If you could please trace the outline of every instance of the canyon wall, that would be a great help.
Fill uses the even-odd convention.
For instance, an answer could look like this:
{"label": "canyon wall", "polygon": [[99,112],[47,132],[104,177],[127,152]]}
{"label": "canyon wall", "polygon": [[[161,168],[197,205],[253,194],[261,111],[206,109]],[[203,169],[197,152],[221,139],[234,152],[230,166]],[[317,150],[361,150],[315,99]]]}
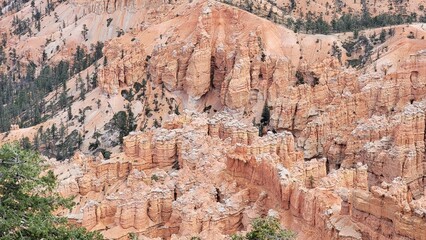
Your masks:
{"label": "canyon wall", "polygon": [[[116,94],[122,89],[140,82],[150,83],[153,89],[160,88],[182,99],[183,108],[196,110],[209,109],[214,110],[231,109],[244,113],[242,117],[246,123],[252,121],[259,123],[263,106],[267,106],[272,113],[268,128],[277,131],[290,131],[295,137],[296,148],[302,150],[304,159],[327,157],[327,168],[351,167],[358,162],[368,164],[371,184],[376,184],[382,181],[391,181],[399,175],[412,185],[421,184],[424,174],[424,104],[422,100],[425,96],[426,57],[421,40],[411,41],[410,56],[406,52],[407,37],[403,34],[413,29],[396,28],[395,38],[389,39],[386,52],[378,46],[375,66],[360,70],[343,66],[345,55],[340,59],[329,55],[337,39],[326,36],[299,36],[291,32],[271,25],[271,31],[245,23],[251,19],[249,14],[218,3],[209,2],[196,5],[195,13],[189,17],[190,26],[180,27],[178,17],[172,21],[177,25],[157,34],[156,39],[162,43],[152,45],[149,41],[142,45],[137,40],[126,46],[119,40],[110,42],[106,48],[106,56],[113,62],[100,69],[100,85],[107,93]],[[293,41],[300,47],[300,53],[295,53],[293,48],[282,44]],[[149,28],[136,35],[136,39],[155,30]],[[271,43],[272,32],[283,38],[279,41]],[[232,23],[226,26],[221,25],[224,21]],[[316,54],[305,54],[312,50]],[[382,166],[388,170],[382,171]]]}
{"label": "canyon wall", "polygon": [[[70,131],[76,129],[85,136],[83,151],[88,150],[95,132],[102,132],[103,140],[114,137],[110,119],[127,105],[134,111],[138,130],[125,138],[122,148],[109,143],[102,147],[113,152],[110,159],[77,154],[73,159],[62,164],[55,163],[53,168],[61,181],[59,191],[66,196],[75,196],[76,206],[67,215],[70,221],[91,230],[100,230],[108,238],[119,239],[132,232],[148,238],[186,239],[198,234],[202,239],[225,239],[226,235],[250,229],[250,222],[258,216],[277,215],[285,226],[299,233],[300,239],[314,239],[319,236],[324,239],[425,239],[425,197],[426,167],[425,144],[426,77],[425,27],[418,23],[383,28],[387,33],[382,43],[378,33],[383,29],[371,29],[359,32],[372,49],[367,52],[357,49],[353,54],[367,59],[364,65],[351,68],[346,61],[350,55],[345,46],[356,42],[351,32],[328,35],[309,35],[295,32],[235,7],[215,1],[177,1],[137,0],[97,1],[73,0],[57,5],[57,14],[42,17],[42,28],[32,36],[16,36],[8,39],[8,52],[15,47],[23,66],[31,60],[40,62],[41,53],[46,52],[50,62],[72,58],[76,45],[85,44],[87,49],[99,40],[106,41],[103,51],[105,58],[82,74],[97,73],[100,88],[89,92],[84,100],[74,77],[66,90],[72,100],[71,121],[67,111],[59,111],[53,118],[33,128],[23,129],[13,124],[12,132],[2,135],[4,142],[35,134],[41,127],[47,128],[67,121]],[[304,14],[313,6],[327,18],[350,10],[362,11],[361,2],[348,3],[334,2],[328,8],[323,0],[316,3],[301,3],[291,14]],[[411,2],[363,1],[370,9],[375,8],[374,16],[392,5],[392,12],[402,10],[412,13],[424,0]],[[271,12],[270,2],[263,1],[264,7],[255,3],[255,8],[265,14]],[[276,1],[272,11],[278,14],[280,5],[288,5],[287,1]],[[82,26],[88,27],[87,42],[82,40]],[[5,27],[11,22],[11,14],[0,20]],[[56,99],[59,91],[49,95],[46,102]],[[330,9],[344,3],[338,14]],[[31,17],[31,7],[25,6],[26,16]],[[194,110],[178,116],[182,109]],[[1,30],[8,34],[8,27]]]}
{"label": "canyon wall", "polygon": [[310,228],[324,239],[402,239],[424,239],[426,218],[424,193],[417,191],[403,178],[396,178],[390,183],[382,182],[380,186],[369,187],[367,165],[358,162],[353,167],[327,170],[327,158],[304,160],[303,153],[297,150],[294,137],[290,132],[272,133],[259,137],[257,129],[243,124],[229,114],[220,113],[211,118],[187,111],[184,115],[176,115],[165,121],[164,128],[155,129],[142,133],[134,133],[124,139],[124,153],[113,154],[109,160],[98,157],[86,157],[80,154],[75,156],[70,162],[54,169],[61,182],[59,189],[65,196],[76,195],[79,204],[68,214],[70,221],[83,226],[90,230],[98,229],[108,238],[119,238],[131,232],[148,237],[160,237],[178,239],[198,235],[206,239],[223,239],[229,234],[246,229],[253,218],[276,212],[284,224],[303,235],[304,228]]}

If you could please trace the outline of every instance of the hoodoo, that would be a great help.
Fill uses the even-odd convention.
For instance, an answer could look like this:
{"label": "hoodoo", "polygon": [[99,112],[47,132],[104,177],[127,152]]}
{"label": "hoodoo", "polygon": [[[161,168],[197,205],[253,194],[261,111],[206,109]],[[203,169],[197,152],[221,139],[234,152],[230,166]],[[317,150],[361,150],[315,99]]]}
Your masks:
{"label": "hoodoo", "polygon": [[0,200],[0,239],[49,239],[54,236],[75,239],[133,239],[202,240],[299,239],[426,240],[426,0],[377,1],[215,0],[106,0],[98,1],[76,0],[4,0],[0,7]]}

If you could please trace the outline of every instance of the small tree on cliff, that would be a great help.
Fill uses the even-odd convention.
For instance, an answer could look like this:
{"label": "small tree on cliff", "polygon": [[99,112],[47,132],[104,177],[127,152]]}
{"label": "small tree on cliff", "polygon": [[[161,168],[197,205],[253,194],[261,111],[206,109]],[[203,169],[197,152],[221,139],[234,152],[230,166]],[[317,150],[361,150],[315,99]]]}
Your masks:
{"label": "small tree on cliff", "polygon": [[262,136],[263,132],[265,126],[269,125],[270,119],[270,112],[269,108],[265,102],[265,104],[263,108],[260,123],[258,126],[259,134],[259,136]]}
{"label": "small tree on cliff", "polygon": [[129,133],[136,130],[137,126],[136,121],[136,117],[135,117],[130,104],[126,104],[126,109],[128,111],[121,111],[119,112],[114,115],[112,121],[113,121],[113,125],[118,129],[119,133],[119,139],[120,143],[123,143],[123,138],[128,135],[129,135]]}
{"label": "small tree on cliff", "polygon": [[279,222],[276,218],[270,217],[265,218],[259,218],[254,220],[252,224],[252,230],[244,236],[238,235],[234,235],[230,238],[233,240],[291,240],[295,239],[296,235],[294,232],[287,230],[282,228]]}
{"label": "small tree on cliff", "polygon": [[127,125],[128,131],[127,135],[131,132],[136,130],[137,126],[136,122],[136,118],[133,113],[131,104],[130,103],[126,105],[127,115]]}
{"label": "small tree on cliff", "polygon": [[24,150],[15,145],[6,145],[0,148],[0,239],[12,240],[17,239],[63,239],[72,240],[77,239],[86,240],[103,239],[98,233],[88,233],[85,229],[69,226],[65,218],[53,215],[52,212],[65,207],[67,208],[71,207],[72,199],[64,199],[54,192],[56,184],[56,180],[52,171],[45,172],[42,158],[36,153]]}
{"label": "small tree on cliff", "polygon": [[261,119],[262,126],[263,124],[264,126],[269,124],[270,118],[270,110],[266,103],[265,104],[263,108]]}
{"label": "small tree on cliff", "polygon": [[87,39],[88,31],[89,31],[86,24],[83,24],[83,28],[81,32],[82,35],[85,41],[89,40]]}

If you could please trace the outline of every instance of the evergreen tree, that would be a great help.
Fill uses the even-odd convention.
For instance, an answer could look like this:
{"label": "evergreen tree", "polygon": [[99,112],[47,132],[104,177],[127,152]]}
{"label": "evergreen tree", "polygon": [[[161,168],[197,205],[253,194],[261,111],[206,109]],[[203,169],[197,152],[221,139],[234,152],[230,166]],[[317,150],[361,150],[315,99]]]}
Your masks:
{"label": "evergreen tree", "polygon": [[4,47],[2,46],[0,46],[0,65],[1,65],[6,62],[7,58],[6,53],[4,51]]}
{"label": "evergreen tree", "polygon": [[1,238],[6,240],[23,239],[58,239],[71,240],[75,239],[86,240],[102,239],[101,235],[97,233],[89,233],[84,229],[67,225],[67,221],[65,218],[56,216],[51,214],[61,208],[69,208],[73,205],[71,199],[64,199],[59,194],[54,192],[56,185],[56,179],[52,171],[42,174],[45,170],[45,164],[43,159],[36,153],[22,149],[15,145],[5,145],[0,148],[0,191],[0,228]]}
{"label": "evergreen tree", "polygon": [[119,133],[119,139],[120,143],[123,143],[123,138],[127,135],[128,131],[127,124],[127,113],[123,111],[120,111],[114,115],[113,120],[114,126],[118,129]]}
{"label": "evergreen tree", "polygon": [[51,137],[52,139],[56,139],[57,135],[56,136],[57,132],[57,128],[55,123],[54,123],[51,128]]}
{"label": "evergreen tree", "polygon": [[80,83],[80,99],[84,101],[85,100],[85,96],[86,92],[85,84],[82,80]]}
{"label": "evergreen tree", "polygon": [[88,29],[86,24],[83,24],[83,28],[81,32],[82,35],[84,40],[87,41],[88,40],[87,37],[88,33]]}
{"label": "evergreen tree", "polygon": [[37,134],[35,134],[33,141],[33,145],[35,150],[38,150],[40,146],[39,136],[38,132]]}
{"label": "evergreen tree", "polygon": [[264,125],[268,125],[270,120],[270,110],[266,103],[264,104],[266,105],[264,105],[261,117],[261,123]]}
{"label": "evergreen tree", "polygon": [[280,223],[277,218],[269,217],[264,218],[259,218],[255,219],[252,223],[252,230],[244,236],[238,235],[234,235],[230,238],[233,240],[288,240],[292,240],[296,238],[296,234],[293,232],[282,228]]}
{"label": "evergreen tree", "polygon": [[130,104],[126,104],[126,111],[121,111],[115,114],[112,120],[115,127],[118,129],[119,133],[119,139],[120,143],[123,143],[123,138],[129,134],[131,132],[136,130],[137,126],[135,117]]}
{"label": "evergreen tree", "polygon": [[92,89],[94,89],[98,87],[98,76],[97,72],[95,72],[92,77],[91,79],[91,83]]}
{"label": "evergreen tree", "polygon": [[72,112],[71,105],[69,105],[67,109],[68,120],[72,120],[73,117]]}
{"label": "evergreen tree", "polygon": [[179,108],[178,104],[177,106],[176,104],[174,111],[174,112],[176,115],[180,115]]}
{"label": "evergreen tree", "polygon": [[128,131],[126,135],[127,135],[131,132],[136,130],[137,126],[136,121],[136,119],[132,110],[130,104],[127,104],[126,108],[127,112],[127,125]]}
{"label": "evergreen tree", "polygon": [[61,108],[65,108],[68,105],[67,94],[64,90],[63,92],[61,92],[59,101],[59,105]]}
{"label": "evergreen tree", "polygon": [[98,41],[95,46],[94,55],[94,57],[95,61],[96,61],[102,58],[103,56],[103,52],[102,52],[104,45],[102,42]]}
{"label": "evergreen tree", "polygon": [[384,43],[386,40],[386,31],[383,29],[382,28],[380,35],[380,39],[381,43]]}
{"label": "evergreen tree", "polygon": [[356,28],[353,32],[353,39],[358,39],[359,35],[359,30],[357,29]]}

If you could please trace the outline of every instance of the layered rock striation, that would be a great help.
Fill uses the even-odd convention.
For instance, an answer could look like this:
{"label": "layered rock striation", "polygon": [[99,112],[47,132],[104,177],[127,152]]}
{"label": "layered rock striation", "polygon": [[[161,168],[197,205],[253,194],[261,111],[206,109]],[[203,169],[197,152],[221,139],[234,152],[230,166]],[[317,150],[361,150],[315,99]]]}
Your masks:
{"label": "layered rock striation", "polygon": [[291,132],[269,133],[259,138],[257,128],[246,126],[227,113],[220,113],[211,118],[198,114],[188,112],[182,115],[172,117],[163,124],[164,128],[155,129],[142,133],[134,133],[124,139],[124,153],[113,154],[110,160],[77,155],[65,165],[55,168],[61,182],[59,189],[65,196],[76,195],[79,203],[68,215],[71,222],[82,225],[90,230],[99,229],[107,238],[120,238],[130,232],[135,232],[141,236],[180,239],[196,235],[206,239],[225,239],[226,235],[247,229],[254,218],[266,215],[272,211],[277,213],[284,225],[306,237],[314,233],[324,239],[423,239],[426,220],[424,193],[414,192],[411,184],[401,177],[395,178],[391,183],[383,182],[378,186],[369,186],[369,176],[367,164],[359,162],[352,167],[327,170],[327,158],[304,160],[302,152],[297,149],[295,140]]}
{"label": "layered rock striation", "polygon": [[[108,93],[119,93],[120,89],[142,82],[149,82],[154,90],[160,88],[181,100],[183,108],[212,112],[223,109],[231,109],[241,112],[243,121],[259,123],[263,106],[267,106],[272,114],[267,128],[278,131],[289,131],[294,135],[296,148],[301,149],[306,160],[327,157],[327,169],[338,169],[342,166],[349,168],[360,162],[368,165],[371,184],[377,184],[383,181],[391,181],[400,175],[419,192],[424,191],[417,187],[424,177],[424,110],[422,100],[425,96],[425,56],[421,39],[407,40],[407,31],[425,32],[416,26],[406,29],[396,26],[394,36],[387,39],[385,44],[374,47],[371,54],[377,54],[377,58],[361,69],[348,68],[344,66],[345,54],[339,59],[331,54],[336,47],[344,53],[343,41],[351,41],[347,37],[299,35],[261,19],[256,19],[257,24],[252,24],[255,18],[247,13],[216,2],[196,2],[194,6],[194,14],[188,15],[183,12],[160,31],[154,26],[137,33],[129,47],[123,43],[129,39],[110,42],[106,54],[114,63],[101,68],[100,86]],[[144,40],[144,45],[137,43],[139,38]],[[186,20],[185,27],[179,24]],[[366,37],[371,32],[365,31]],[[382,171],[382,166],[388,170]]]}

